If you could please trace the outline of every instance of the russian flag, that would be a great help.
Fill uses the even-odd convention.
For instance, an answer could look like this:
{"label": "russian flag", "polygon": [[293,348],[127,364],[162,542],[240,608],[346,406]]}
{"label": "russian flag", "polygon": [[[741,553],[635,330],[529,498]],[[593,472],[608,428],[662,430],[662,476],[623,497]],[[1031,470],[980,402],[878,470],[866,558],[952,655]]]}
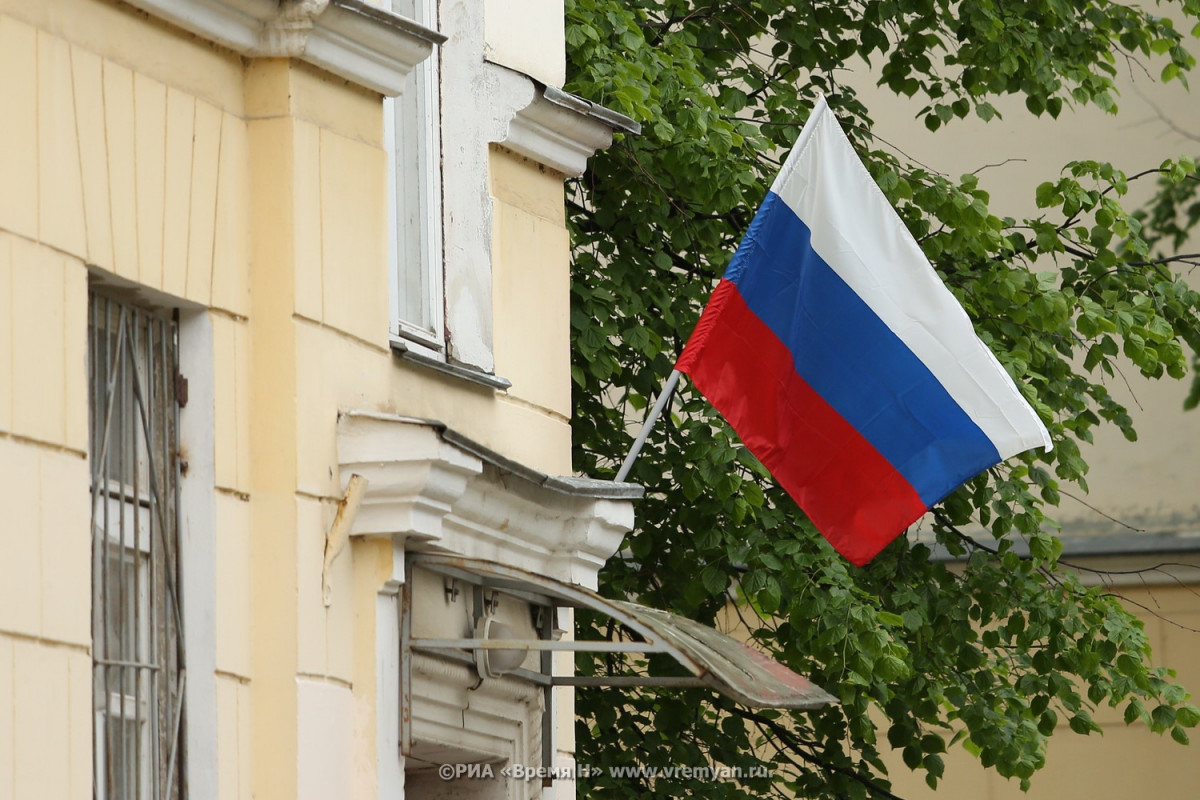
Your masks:
{"label": "russian flag", "polygon": [[722,415],[840,554],[862,566],[922,515],[967,479],[1013,455],[1037,446],[1052,447],[1046,428],[989,349],[978,338],[967,315],[940,279],[855,152],[823,98],[818,102],[676,364]]}

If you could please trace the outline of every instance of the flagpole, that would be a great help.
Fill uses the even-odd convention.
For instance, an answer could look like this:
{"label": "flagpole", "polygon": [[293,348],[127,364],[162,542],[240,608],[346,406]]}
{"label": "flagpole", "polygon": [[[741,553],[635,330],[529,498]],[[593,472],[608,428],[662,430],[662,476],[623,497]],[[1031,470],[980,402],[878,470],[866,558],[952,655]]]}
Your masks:
{"label": "flagpole", "polygon": [[679,370],[673,370],[665,382],[651,412],[644,422],[640,431],[615,478],[615,482],[623,482],[630,471],[651,430],[657,421],[676,386],[681,374]]}

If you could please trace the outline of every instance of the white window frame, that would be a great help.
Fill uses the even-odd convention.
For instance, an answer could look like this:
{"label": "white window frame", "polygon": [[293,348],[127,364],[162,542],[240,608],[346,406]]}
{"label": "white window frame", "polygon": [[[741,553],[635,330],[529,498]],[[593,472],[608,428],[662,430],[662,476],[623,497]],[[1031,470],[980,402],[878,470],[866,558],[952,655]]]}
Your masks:
{"label": "white window frame", "polygon": [[[446,355],[440,120],[440,72],[437,52],[414,67],[407,88],[398,98],[385,98],[385,141],[389,163],[389,244],[391,319],[390,338],[408,350],[444,362]],[[433,29],[437,22],[437,0],[392,0],[392,11]]]}
{"label": "white window frame", "polygon": [[[151,768],[154,755],[151,750],[150,719],[154,708],[150,699],[151,689],[149,681],[140,681],[135,694],[127,694],[123,691],[109,691],[108,687],[101,687],[96,698],[96,717],[95,722],[97,775],[104,774],[100,767],[107,763],[106,745],[110,737],[108,726],[112,722],[136,725],[137,756],[134,760],[138,775],[125,775],[126,780],[133,779],[140,790],[137,798],[144,800],[151,797],[153,774]],[[109,568],[110,559],[120,559],[123,565],[117,569],[121,575],[131,570],[132,587],[118,587],[117,591],[124,593],[132,589],[135,595],[131,600],[136,609],[135,653],[148,653],[150,646],[151,607],[148,588],[149,553],[148,510],[140,498],[123,502],[116,499],[110,489],[108,503],[112,515],[124,515],[129,511],[134,518],[132,543],[126,530],[125,541],[109,532],[105,537],[108,553],[105,558],[105,569]],[[95,791],[96,800],[107,800],[107,787],[104,781],[96,780]],[[128,792],[118,792],[118,796],[129,797]],[[124,609],[117,609],[118,613],[124,614]]]}
{"label": "white window frame", "polygon": [[178,437],[181,450],[187,453],[187,471],[180,479],[179,510],[179,545],[183,603],[183,617],[186,636],[185,666],[187,673],[184,701],[187,717],[185,745],[188,793],[193,799],[218,796],[216,660],[216,557],[215,545],[216,515],[214,384],[215,360],[211,314],[203,308],[181,309],[178,317],[179,367],[188,384],[188,402],[179,411]]}

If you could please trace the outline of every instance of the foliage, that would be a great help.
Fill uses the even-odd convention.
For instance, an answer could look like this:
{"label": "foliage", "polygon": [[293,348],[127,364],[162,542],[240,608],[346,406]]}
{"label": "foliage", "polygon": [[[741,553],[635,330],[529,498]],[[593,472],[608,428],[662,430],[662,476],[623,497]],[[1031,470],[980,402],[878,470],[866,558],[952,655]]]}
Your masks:
{"label": "foliage", "polygon": [[[1016,93],[1031,114],[1057,116],[1065,106],[1091,104],[1116,112],[1114,76],[1125,59],[1147,63],[1166,81],[1183,81],[1194,60],[1170,20],[1104,0],[997,3],[992,0],[808,0],[566,0],[569,90],[635,118],[644,128],[595,158],[572,195],[575,466],[588,475],[611,475],[631,443],[625,426],[651,403],[817,93],[825,93],[879,184],[1054,436],[1055,450],[1026,454],[975,478],[940,504],[927,538],[961,558],[960,569],[935,559],[927,542],[903,536],[867,567],[857,570],[835,555],[705,401],[684,383],[629,478],[648,487],[625,551],[602,572],[602,590],[712,622],[735,591],[748,630],[762,648],[839,696],[840,704],[804,714],[751,711],[696,692],[579,693],[578,760],[593,767],[715,764],[746,768],[766,759],[771,776],[716,783],[678,775],[634,780],[595,774],[579,783],[580,794],[606,798],[656,796],[759,797],[786,787],[805,797],[890,797],[881,750],[896,746],[933,787],[943,774],[942,754],[956,742],[1023,787],[1044,762],[1046,738],[1062,720],[1078,733],[1097,731],[1093,710],[1106,704],[1182,742],[1200,715],[1167,671],[1153,666],[1143,625],[1110,596],[1058,566],[1061,547],[1047,513],[1064,483],[1087,487],[1083,444],[1104,424],[1136,437],[1130,413],[1105,389],[1105,378],[1130,363],[1145,376],[1182,378],[1200,343],[1200,296],[1173,273],[1172,249],[1197,220],[1187,192],[1196,182],[1196,162],[1181,157],[1132,176],[1105,162],[1077,161],[1037,189],[1038,218],[997,217],[973,174],[954,180],[877,148],[867,107],[837,76],[854,58],[870,62],[884,87],[907,97],[932,131],[972,114],[986,120],[999,115],[990,100]],[[1161,179],[1163,200],[1148,217],[1132,215],[1122,203],[1132,181]],[[578,660],[583,674],[628,667],[605,658]],[[1178,4],[1188,18],[1200,16],[1200,0]],[[600,636],[615,633],[593,620]]]}
{"label": "foliage", "polygon": [[[1183,180],[1177,180],[1174,174],[1159,179],[1157,196],[1147,208],[1137,210],[1134,215],[1142,226],[1142,233],[1155,259],[1161,261],[1172,260],[1196,266],[1198,253],[1179,255],[1178,251],[1186,244],[1191,231],[1200,224],[1200,173],[1194,171]],[[1193,352],[1192,362],[1193,372],[1192,384],[1184,405],[1189,410],[1200,406],[1200,343],[1194,337],[1186,340]],[[1200,142],[1200,131],[1189,136]]]}

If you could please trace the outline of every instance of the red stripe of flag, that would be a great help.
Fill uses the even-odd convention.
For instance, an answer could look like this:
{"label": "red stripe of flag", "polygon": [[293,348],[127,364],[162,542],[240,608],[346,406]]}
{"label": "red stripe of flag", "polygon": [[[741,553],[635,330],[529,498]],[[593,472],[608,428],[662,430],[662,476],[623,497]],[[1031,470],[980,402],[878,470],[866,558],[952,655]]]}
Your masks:
{"label": "red stripe of flag", "polygon": [[696,387],[725,416],[745,444],[793,498],[838,552],[858,566],[866,563],[927,510],[916,491],[883,456],[796,373],[793,356],[779,338],[747,306],[735,284],[722,279],[676,368],[688,374]]}

